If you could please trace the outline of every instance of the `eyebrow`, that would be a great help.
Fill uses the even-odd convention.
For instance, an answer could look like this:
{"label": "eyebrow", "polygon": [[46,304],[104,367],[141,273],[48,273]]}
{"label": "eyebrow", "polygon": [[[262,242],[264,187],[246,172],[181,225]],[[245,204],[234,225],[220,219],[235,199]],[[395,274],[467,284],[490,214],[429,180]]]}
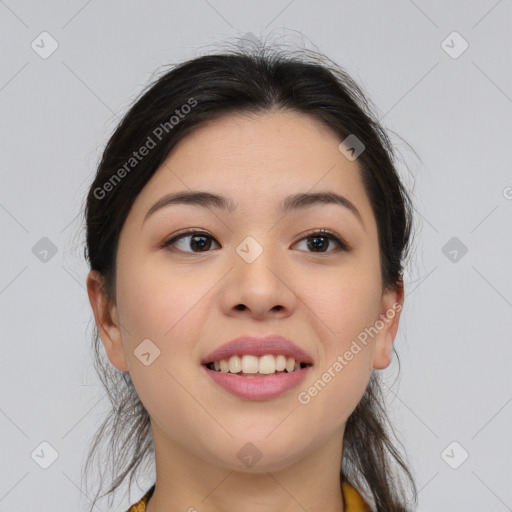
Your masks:
{"label": "eyebrow", "polygon": [[[237,203],[230,199],[223,196],[208,192],[198,191],[183,191],[166,195],[161,198],[150,208],[146,214],[143,223],[155,212],[167,206],[184,204],[197,206],[205,208],[213,208],[222,209],[232,213],[237,207]],[[364,224],[360,213],[353,203],[343,196],[332,192],[305,192],[291,195],[285,198],[280,205],[281,211],[285,214],[291,211],[307,208],[320,204],[333,204],[341,206],[347,209],[353,213],[364,227]]]}

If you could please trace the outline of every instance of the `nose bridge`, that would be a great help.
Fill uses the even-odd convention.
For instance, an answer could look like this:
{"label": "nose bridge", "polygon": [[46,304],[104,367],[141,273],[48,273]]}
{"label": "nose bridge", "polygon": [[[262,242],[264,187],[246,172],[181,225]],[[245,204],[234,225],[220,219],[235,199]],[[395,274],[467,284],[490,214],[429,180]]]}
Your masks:
{"label": "nose bridge", "polygon": [[229,280],[224,291],[223,303],[225,308],[229,311],[235,310],[240,311],[242,305],[255,315],[260,316],[271,311],[280,311],[285,310],[289,312],[294,307],[294,295],[286,285],[288,280],[286,275],[281,275],[284,267],[280,263],[277,249],[268,244],[271,237],[264,239],[260,238],[261,244],[254,236],[248,236],[236,246],[233,262],[234,267]]}
{"label": "nose bridge", "polygon": [[240,284],[249,287],[253,293],[258,290],[262,293],[268,293],[275,288],[275,270],[272,269],[272,264],[276,266],[277,259],[275,249],[269,244],[269,238],[264,239],[261,236],[259,243],[254,236],[248,236],[236,247],[235,270]]}

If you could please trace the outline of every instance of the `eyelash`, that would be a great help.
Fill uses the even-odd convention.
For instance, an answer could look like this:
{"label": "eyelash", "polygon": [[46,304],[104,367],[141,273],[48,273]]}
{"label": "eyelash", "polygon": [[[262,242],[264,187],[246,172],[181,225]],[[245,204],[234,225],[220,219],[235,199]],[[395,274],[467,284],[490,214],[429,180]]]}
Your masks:
{"label": "eyelash", "polygon": [[[305,251],[314,254],[322,255],[341,251],[350,252],[352,249],[345,241],[329,230],[321,229],[308,233],[296,243],[300,242],[309,238],[326,238],[335,242],[338,246],[338,248],[330,251],[321,252]],[[163,242],[160,248],[165,248],[170,246],[177,241],[192,235],[200,236],[214,240],[219,245],[215,238],[206,232],[194,230],[188,230]],[[178,251],[187,253],[198,254],[205,252],[211,252],[209,251],[182,251],[178,249]]]}

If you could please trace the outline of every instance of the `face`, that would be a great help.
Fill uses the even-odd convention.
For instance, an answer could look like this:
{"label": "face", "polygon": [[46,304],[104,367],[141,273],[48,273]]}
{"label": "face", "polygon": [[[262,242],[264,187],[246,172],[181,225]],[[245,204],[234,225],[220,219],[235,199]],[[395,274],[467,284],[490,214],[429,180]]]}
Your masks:
{"label": "face", "polygon": [[[313,118],[298,113],[275,112],[255,115],[227,115],[193,131],[179,143],[137,197],[123,227],[118,244],[116,304],[102,306],[97,274],[91,273],[88,280],[89,295],[107,354],[114,367],[129,372],[138,394],[151,418],[155,441],[225,468],[243,470],[239,450],[251,442],[263,456],[255,467],[259,471],[276,470],[341,439],[347,419],[361,399],[373,370],[387,367],[399,317],[402,293],[382,288],[377,228],[357,160],[350,162],[338,148],[341,139]],[[239,397],[215,382],[200,362],[214,350],[241,335],[253,336],[282,335],[308,354],[312,361],[299,383],[271,398]],[[223,208],[214,203],[174,203],[149,211],[161,198],[171,193],[203,191],[227,198],[233,209]],[[281,206],[291,195],[323,193],[342,195],[345,203],[313,202],[283,210]]]}

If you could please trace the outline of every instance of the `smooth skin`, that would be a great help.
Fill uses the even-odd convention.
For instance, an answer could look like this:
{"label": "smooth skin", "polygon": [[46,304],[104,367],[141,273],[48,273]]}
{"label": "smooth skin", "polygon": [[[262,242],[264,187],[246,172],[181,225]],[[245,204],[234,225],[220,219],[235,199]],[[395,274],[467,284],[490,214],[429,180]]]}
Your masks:
{"label": "smooth skin", "polygon": [[[136,198],[121,232],[117,255],[116,304],[107,304],[101,292],[101,276],[93,270],[87,278],[88,295],[109,361],[118,369],[129,373],[139,396],[150,416],[156,456],[156,487],[146,511],[254,512],[343,511],[340,473],[345,423],[365,392],[372,370],[389,366],[401,308],[353,359],[307,404],[299,403],[297,395],[311,387],[363,331],[403,301],[403,289],[383,289],[380,266],[377,227],[356,159],[350,162],[338,149],[341,139],[318,121],[306,115],[288,111],[275,111],[262,114],[228,114],[196,129],[181,140]],[[237,398],[213,382],[200,366],[200,360],[217,347],[242,334],[260,336],[275,334],[286,336],[311,355],[314,361],[304,384],[272,400],[254,401]],[[238,205],[233,211],[188,204],[166,206],[143,220],[150,207],[168,193],[192,190],[205,191],[225,196]],[[325,192],[341,194],[356,206],[361,219],[347,208],[336,204],[319,204],[282,214],[279,205],[284,198],[297,192]],[[253,263],[247,263],[236,251],[237,246],[250,235],[264,250]],[[151,339],[161,354],[147,367],[133,353],[144,339]],[[321,239],[319,251],[310,236],[321,228],[335,232],[352,250],[341,250],[334,240]],[[236,453],[251,442],[262,457],[252,468],[244,466]],[[164,248],[163,243],[189,228],[208,234],[212,239],[183,238]]]}

